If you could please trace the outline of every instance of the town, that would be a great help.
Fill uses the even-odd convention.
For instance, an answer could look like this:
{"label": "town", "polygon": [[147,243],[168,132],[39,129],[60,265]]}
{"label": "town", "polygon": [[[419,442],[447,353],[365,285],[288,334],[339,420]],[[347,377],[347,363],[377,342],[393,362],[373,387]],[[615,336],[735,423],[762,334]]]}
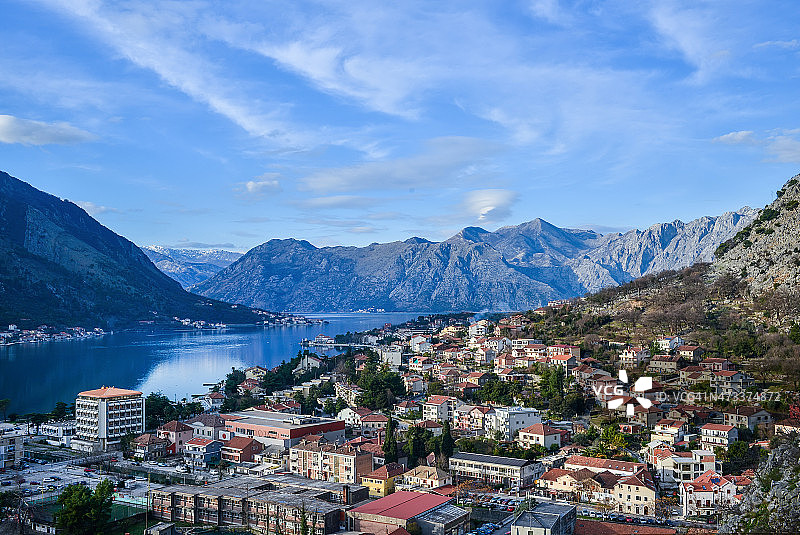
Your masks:
{"label": "town", "polygon": [[703,347],[677,335],[663,336],[641,346],[589,337],[580,343],[547,343],[527,335],[544,321],[559,325],[579,302],[557,301],[526,313],[478,319],[469,314],[424,316],[407,323],[343,337],[318,336],[306,346],[347,348],[344,352],[313,353],[307,348],[277,367],[237,369],[192,402],[174,403],[162,396],[106,386],[77,394],[74,405],[55,418],[6,425],[0,441],[4,488],[16,486],[30,503],[29,525],[40,530],[56,529],[53,517],[35,513],[38,500],[53,503],[71,481],[97,487],[102,477],[92,472],[99,467],[116,481],[115,500],[145,512],[151,533],[168,533],[184,525],[243,526],[261,534],[305,535],[309,528],[320,535],[342,531],[383,535],[500,535],[622,533],[634,524],[638,533],[674,533],[713,528],[749,485],[760,484],[753,469],[759,458],[783,437],[800,431],[800,410],[789,392],[758,393],[755,378],[730,359],[707,356]]}

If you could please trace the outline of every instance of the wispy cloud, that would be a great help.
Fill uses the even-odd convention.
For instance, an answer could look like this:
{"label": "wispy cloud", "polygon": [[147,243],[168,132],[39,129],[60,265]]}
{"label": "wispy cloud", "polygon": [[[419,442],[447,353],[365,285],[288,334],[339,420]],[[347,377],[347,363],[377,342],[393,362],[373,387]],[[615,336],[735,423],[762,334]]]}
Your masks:
{"label": "wispy cloud", "polygon": [[441,187],[457,178],[464,178],[476,172],[476,166],[480,166],[488,157],[498,152],[499,147],[495,144],[478,139],[463,137],[445,137],[429,140],[425,151],[417,155],[390,160],[364,163],[357,165],[319,171],[301,179],[300,183],[307,189],[323,192],[363,190],[384,190],[421,187]]}
{"label": "wispy cloud", "polygon": [[711,141],[729,144],[755,143],[757,142],[753,136],[754,132],[752,131],[735,131],[715,138]]}
{"label": "wispy cloud", "polygon": [[713,139],[712,141],[725,143],[734,145],[738,144],[753,145],[760,146],[769,154],[773,156],[772,161],[784,163],[800,163],[800,141],[796,138],[800,134],[800,130],[796,129],[790,130],[779,130],[765,134],[757,137],[752,131],[738,131],[723,135]]}
{"label": "wispy cloud", "polygon": [[0,115],[0,142],[11,144],[16,143],[28,145],[73,144],[95,140],[92,134],[64,122],[49,123],[19,118],[9,115]]}
{"label": "wispy cloud", "polygon": [[248,181],[239,183],[235,189],[241,196],[251,199],[259,199],[270,193],[277,193],[282,191],[281,185],[279,179],[280,175],[276,173],[265,173]]}
{"label": "wispy cloud", "polygon": [[776,40],[763,42],[758,44],[754,45],[755,48],[768,47],[774,47],[781,48],[789,50],[795,50],[800,49],[800,40],[796,39],[790,40]]}
{"label": "wispy cloud", "polygon": [[75,203],[93,217],[105,213],[120,213],[121,210],[114,208],[102,205],[98,205],[90,201],[76,201]]}
{"label": "wispy cloud", "polygon": [[518,195],[516,192],[504,189],[483,189],[469,192],[465,194],[463,205],[466,213],[477,221],[482,223],[489,222],[495,222],[503,220],[511,215],[511,207],[518,199]]}

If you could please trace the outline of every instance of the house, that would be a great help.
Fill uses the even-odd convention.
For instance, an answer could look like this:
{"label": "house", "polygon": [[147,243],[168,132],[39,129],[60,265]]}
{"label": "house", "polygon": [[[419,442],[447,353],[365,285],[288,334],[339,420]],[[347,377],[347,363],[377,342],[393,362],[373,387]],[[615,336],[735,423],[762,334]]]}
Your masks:
{"label": "house", "polygon": [[261,366],[254,366],[245,369],[244,371],[246,379],[253,379],[257,381],[262,381],[270,371]]}
{"label": "house", "polygon": [[488,381],[490,377],[489,373],[479,372],[471,372],[466,376],[466,380],[475,384],[481,387],[485,385]]}
{"label": "house", "polygon": [[372,413],[372,410],[364,407],[354,408],[346,407],[337,414],[337,419],[344,421],[346,425],[352,428],[360,428],[362,424],[362,418]]}
{"label": "house", "polygon": [[685,344],[684,340],[679,336],[674,336],[672,337],[666,337],[656,340],[655,344],[659,351],[668,352],[676,349],[676,348]]}
{"label": "house", "polygon": [[184,450],[183,455],[185,464],[196,469],[205,469],[211,466],[218,464],[221,458],[222,441],[205,438],[195,437],[187,442],[184,446]]}
{"label": "house", "polygon": [[681,345],[676,348],[676,351],[679,356],[683,357],[692,362],[697,362],[700,358],[704,351],[700,346],[694,345]]}
{"label": "house", "polygon": [[400,464],[392,462],[384,465],[374,470],[368,474],[362,477],[362,485],[369,487],[369,496],[373,498],[383,497],[394,492],[395,488],[395,480],[403,475],[406,471],[405,467]]}
{"label": "house", "polygon": [[629,421],[633,423],[638,423],[648,428],[652,429],[660,420],[664,418],[664,410],[659,406],[661,405],[654,404],[647,408],[640,405],[636,404],[634,408],[634,412],[633,416],[629,417]]}
{"label": "house", "polygon": [[147,461],[163,457],[166,453],[168,442],[165,440],[149,433],[145,433],[135,438],[132,445],[134,457],[138,459]]}
{"label": "house", "polygon": [[214,440],[220,440],[222,435],[226,430],[226,425],[224,420],[216,413],[205,413],[183,422],[187,425],[193,428],[193,437],[208,438]]}
{"label": "house", "polygon": [[715,371],[711,377],[711,386],[712,390],[715,394],[724,396],[740,394],[753,385],[753,378],[744,372],[738,371]]}
{"label": "house", "polygon": [[422,417],[427,420],[442,421],[448,421],[453,422],[455,418],[455,410],[464,403],[456,397],[436,395],[428,397],[428,400],[421,403],[422,409]]}
{"label": "house", "polygon": [[450,457],[449,466],[454,482],[469,479],[479,480],[490,485],[499,485],[512,488],[523,488],[531,486],[536,478],[544,472],[541,463],[529,460],[504,457],[472,453],[459,452]]}
{"label": "house", "polygon": [[404,474],[402,478],[402,487],[407,490],[424,490],[435,489],[447,485],[451,485],[453,482],[452,477],[446,472],[435,466],[417,466]]}
{"label": "house", "polygon": [[617,507],[617,511],[622,513],[641,514],[647,516],[655,513],[655,508],[657,493],[655,484],[650,473],[647,469],[643,469],[632,475],[626,476],[619,479],[616,483],[613,490]]}
{"label": "house", "polygon": [[443,426],[439,423],[435,421],[431,420],[424,420],[415,424],[415,426],[431,432],[435,436],[441,436],[443,433]]}
{"label": "house", "polygon": [[712,451],[704,450],[693,450],[689,452],[683,452],[669,451],[663,448],[654,452],[653,465],[663,487],[673,487],[683,482],[691,481],[710,470],[715,470],[719,468],[715,455]]}
{"label": "house", "polygon": [[381,435],[385,435],[385,430],[388,424],[389,418],[382,414],[377,412],[366,415],[361,418],[361,429],[362,435],[369,437],[380,437]]}
{"label": "house", "polygon": [[701,438],[700,442],[703,449],[713,451],[715,447],[722,447],[728,449],[729,445],[738,439],[738,431],[733,425],[717,424],[709,423],[700,427]]}
{"label": "house", "polygon": [[574,535],[577,517],[576,507],[572,505],[549,503],[538,503],[531,510],[525,511],[513,520],[510,529],[510,535]]}
{"label": "house", "polygon": [[634,368],[643,364],[650,359],[650,352],[648,349],[640,347],[632,347],[622,351],[618,357],[619,361],[619,366],[623,368]]}
{"label": "house", "polygon": [[219,411],[224,403],[225,397],[224,393],[218,392],[210,392],[200,398],[200,401],[206,411]]}
{"label": "house", "polygon": [[260,382],[254,379],[247,379],[238,385],[237,389],[239,394],[243,396],[249,394],[253,396],[259,396],[264,394],[264,389],[260,386]]}
{"label": "house", "polygon": [[754,432],[758,426],[765,427],[773,422],[772,415],[768,412],[760,407],[748,406],[740,406],[729,409],[723,411],[723,420],[725,424],[737,427],[746,427]]}
{"label": "house", "polygon": [[735,371],[735,366],[730,360],[722,358],[708,358],[699,362],[699,365],[705,369],[713,372],[718,371]]}
{"label": "house", "polygon": [[236,436],[224,443],[221,449],[221,459],[230,462],[234,463],[253,462],[255,455],[259,454],[263,451],[264,447],[261,443],[251,438],[240,436]]}
{"label": "house", "polygon": [[566,460],[563,467],[566,470],[576,471],[584,468],[592,471],[596,473],[607,471],[613,474],[624,476],[633,475],[646,468],[646,464],[625,461],[621,461],[610,459],[604,459],[577,455],[573,455]]}
{"label": "house", "polygon": [[490,323],[486,320],[480,320],[470,325],[468,329],[468,333],[470,337],[483,337],[487,335],[487,329]]}
{"label": "house", "polygon": [[408,369],[411,371],[419,373],[424,373],[429,371],[433,369],[434,365],[434,361],[430,358],[425,356],[414,356],[409,359]]}
{"label": "house", "polygon": [[406,416],[410,414],[415,412],[420,411],[420,406],[415,402],[406,400],[395,404],[394,407],[394,413],[399,416]]}
{"label": "house", "polygon": [[168,444],[166,454],[183,454],[184,444],[193,438],[195,430],[194,428],[182,422],[176,420],[172,420],[159,427],[156,432],[157,437],[166,440]]}
{"label": "house", "polygon": [[651,440],[660,441],[670,445],[674,445],[678,442],[682,441],[687,426],[684,422],[676,420],[664,419],[660,419],[654,427],[653,432],[651,436]]}
{"label": "house", "polygon": [[461,396],[467,398],[471,398],[480,388],[477,384],[470,382],[466,381],[462,381],[454,386],[454,390],[458,392]]}
{"label": "house", "polygon": [[351,531],[376,535],[408,535],[406,528],[417,525],[420,535],[441,535],[466,533],[469,529],[469,513],[451,503],[452,498],[435,494],[406,491],[397,492],[347,511],[347,529]]}
{"label": "house", "polygon": [[723,476],[713,470],[709,470],[693,481],[680,483],[679,490],[684,517],[714,515],[735,503],[737,491],[735,484],[729,476]]}
{"label": "house", "polygon": [[679,355],[668,355],[655,355],[650,361],[647,370],[650,373],[662,375],[678,373],[684,358]]}
{"label": "house", "polygon": [[700,366],[688,366],[679,370],[679,377],[680,383],[686,386],[691,386],[703,382],[710,382],[712,377],[712,372]]}
{"label": "house", "polygon": [[300,358],[300,360],[297,366],[293,371],[294,374],[298,375],[320,368],[323,364],[323,360],[319,357],[315,355],[308,353],[304,353]]}
{"label": "house", "polygon": [[548,450],[553,447],[560,448],[562,444],[562,432],[568,436],[569,432],[560,430],[541,423],[537,423],[520,430],[516,441],[524,448],[531,448],[535,445],[541,446]]}

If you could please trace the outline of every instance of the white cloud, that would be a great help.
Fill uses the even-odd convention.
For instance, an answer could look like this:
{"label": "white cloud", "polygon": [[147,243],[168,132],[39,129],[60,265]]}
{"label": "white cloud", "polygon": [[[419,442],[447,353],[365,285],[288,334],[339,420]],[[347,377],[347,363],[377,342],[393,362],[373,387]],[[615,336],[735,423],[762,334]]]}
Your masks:
{"label": "white cloud", "polygon": [[477,172],[476,168],[490,156],[498,151],[498,146],[483,140],[464,137],[443,137],[429,140],[425,151],[414,156],[376,162],[368,162],[357,165],[320,171],[301,179],[301,184],[307,189],[324,192],[362,190],[381,190],[422,187],[441,187],[457,178],[465,178]]}
{"label": "white cloud", "polygon": [[800,141],[788,135],[776,135],[769,138],[766,144],[766,150],[775,156],[776,161],[784,163],[800,163]]}
{"label": "white cloud", "polygon": [[567,17],[565,13],[561,8],[558,0],[531,0],[530,5],[531,12],[537,17],[544,19],[553,24],[564,24]]}
{"label": "white cloud", "polygon": [[730,144],[752,144],[757,142],[753,136],[754,132],[752,131],[734,131],[713,139],[712,141]]}
{"label": "white cloud", "polygon": [[273,173],[266,173],[245,182],[239,183],[235,189],[243,196],[251,198],[260,198],[269,193],[277,193],[283,190],[278,179],[280,175]]}
{"label": "white cloud", "polygon": [[785,49],[789,50],[793,50],[800,49],[800,40],[796,39],[787,41],[783,40],[778,40],[768,41],[756,44],[753,48],[770,47],[776,47]]}
{"label": "white cloud", "polygon": [[72,144],[90,141],[94,139],[93,135],[85,131],[63,122],[49,123],[18,118],[10,115],[0,115],[0,142],[9,144],[16,143],[28,145]]}
{"label": "white cloud", "polygon": [[504,189],[485,189],[467,192],[464,197],[463,205],[468,215],[474,218],[479,222],[491,222],[503,220],[511,215],[511,206],[518,200],[518,195],[516,192]]}
{"label": "white cloud", "polygon": [[88,213],[90,215],[94,217],[101,214],[106,213],[119,213],[120,210],[110,207],[96,204],[90,201],[76,201],[75,203]]}

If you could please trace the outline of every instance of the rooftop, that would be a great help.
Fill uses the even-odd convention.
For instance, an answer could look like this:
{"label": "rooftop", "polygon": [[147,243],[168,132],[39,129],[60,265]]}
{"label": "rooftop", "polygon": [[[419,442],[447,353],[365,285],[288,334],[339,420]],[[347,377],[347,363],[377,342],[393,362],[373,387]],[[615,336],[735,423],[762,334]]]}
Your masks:
{"label": "rooftop", "polygon": [[350,511],[350,513],[376,515],[403,520],[407,520],[438,507],[449,502],[452,498],[432,494],[407,491],[398,491],[387,496],[365,504]]}
{"label": "rooftop", "polygon": [[518,467],[525,466],[531,463],[530,460],[497,456],[473,453],[460,452],[451,456],[450,460],[461,460],[486,463],[499,465],[514,466]]}
{"label": "rooftop", "polygon": [[104,399],[119,397],[134,396],[141,396],[143,392],[118,388],[102,386],[101,388],[97,389],[80,392],[77,396],[82,397],[86,397]]}

